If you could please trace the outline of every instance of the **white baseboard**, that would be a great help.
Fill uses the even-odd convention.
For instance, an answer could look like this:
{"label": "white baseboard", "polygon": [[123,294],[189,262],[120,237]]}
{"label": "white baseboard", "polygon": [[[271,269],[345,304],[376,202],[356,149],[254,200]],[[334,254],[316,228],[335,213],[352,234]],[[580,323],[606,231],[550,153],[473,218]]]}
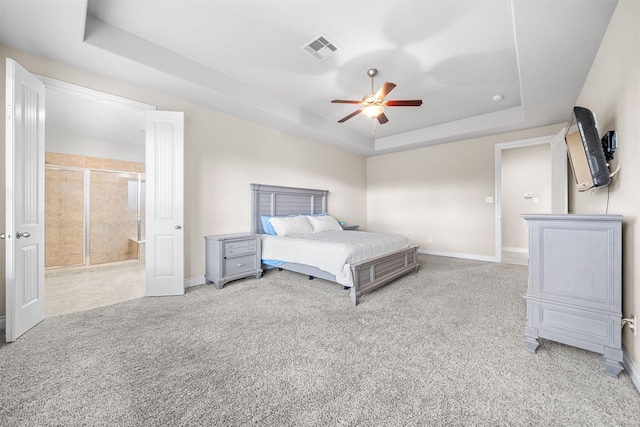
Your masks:
{"label": "white baseboard", "polygon": [[514,247],[509,247],[503,246],[502,249],[505,252],[521,253],[528,254],[528,248]]}
{"label": "white baseboard", "polygon": [[185,288],[206,284],[206,281],[204,276],[196,276],[198,277],[194,277],[186,279],[185,278],[184,285]]}
{"label": "white baseboard", "polygon": [[418,253],[422,254],[448,257],[468,259],[475,260],[492,262],[496,262],[496,258],[493,256],[485,256],[474,254],[469,254],[452,252],[438,251],[426,250],[422,249],[418,249]]}
{"label": "white baseboard", "polygon": [[5,329],[6,327],[6,317],[4,316],[0,316],[0,329]]}
{"label": "white baseboard", "polygon": [[637,390],[640,392],[640,371],[633,361],[629,356],[625,348],[623,346],[623,365],[625,370],[630,377]]}

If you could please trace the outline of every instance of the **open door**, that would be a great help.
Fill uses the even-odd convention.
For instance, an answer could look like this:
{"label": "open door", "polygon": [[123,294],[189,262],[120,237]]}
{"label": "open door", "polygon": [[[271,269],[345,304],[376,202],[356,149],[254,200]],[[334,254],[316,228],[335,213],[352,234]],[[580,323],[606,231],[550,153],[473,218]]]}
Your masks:
{"label": "open door", "polygon": [[6,254],[5,264],[6,284],[6,341],[11,342],[44,319],[44,151],[45,85],[14,61],[6,58],[6,119],[6,221],[4,234]]}
{"label": "open door", "polygon": [[146,296],[184,295],[184,242],[183,225],[184,215],[183,206],[184,178],[183,155],[184,137],[184,116],[183,112],[148,111],[146,130],[146,190]]}

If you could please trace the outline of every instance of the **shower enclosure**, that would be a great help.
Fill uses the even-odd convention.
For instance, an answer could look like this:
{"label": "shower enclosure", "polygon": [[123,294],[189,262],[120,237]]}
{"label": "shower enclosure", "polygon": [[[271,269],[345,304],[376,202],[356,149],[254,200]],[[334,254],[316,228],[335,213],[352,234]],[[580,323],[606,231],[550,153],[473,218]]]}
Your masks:
{"label": "shower enclosure", "polygon": [[[100,264],[139,259],[144,257],[145,226],[144,222],[145,190],[145,173],[137,172],[47,164],[45,168],[45,195],[46,217],[45,240],[45,268],[54,268]],[[120,169],[140,170],[139,164],[131,162],[117,162]]]}

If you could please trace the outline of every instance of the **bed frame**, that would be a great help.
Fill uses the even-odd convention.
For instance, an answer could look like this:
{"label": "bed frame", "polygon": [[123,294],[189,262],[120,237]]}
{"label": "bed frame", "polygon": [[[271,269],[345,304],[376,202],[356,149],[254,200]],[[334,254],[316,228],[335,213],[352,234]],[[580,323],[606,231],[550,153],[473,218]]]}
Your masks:
{"label": "bed frame", "polygon": [[[300,214],[309,215],[327,212],[327,190],[319,190],[258,184],[250,184],[252,204],[251,232],[255,234],[264,234],[260,218],[262,215],[276,216],[294,214]],[[356,307],[361,296],[378,288],[404,275],[418,270],[417,254],[418,244],[410,247],[352,265],[353,285],[350,293],[352,305]],[[262,269],[280,268],[308,275],[310,279],[314,277],[336,282],[336,277],[315,267],[294,263],[285,263],[276,267],[263,264]]]}

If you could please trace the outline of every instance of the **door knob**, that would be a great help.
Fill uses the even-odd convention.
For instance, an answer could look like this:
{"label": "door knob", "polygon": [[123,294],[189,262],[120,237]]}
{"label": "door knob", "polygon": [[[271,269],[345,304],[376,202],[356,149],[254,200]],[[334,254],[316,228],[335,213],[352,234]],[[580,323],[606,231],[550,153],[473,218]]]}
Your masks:
{"label": "door knob", "polygon": [[0,233],[0,239],[4,240],[6,237],[5,233]]}
{"label": "door knob", "polygon": [[16,234],[16,238],[18,239],[22,237],[26,238],[30,237],[30,233],[28,232],[22,232],[18,231]]}
{"label": "door knob", "polygon": [[175,225],[174,229],[175,227],[175,229],[179,230],[183,227],[179,225]]}

